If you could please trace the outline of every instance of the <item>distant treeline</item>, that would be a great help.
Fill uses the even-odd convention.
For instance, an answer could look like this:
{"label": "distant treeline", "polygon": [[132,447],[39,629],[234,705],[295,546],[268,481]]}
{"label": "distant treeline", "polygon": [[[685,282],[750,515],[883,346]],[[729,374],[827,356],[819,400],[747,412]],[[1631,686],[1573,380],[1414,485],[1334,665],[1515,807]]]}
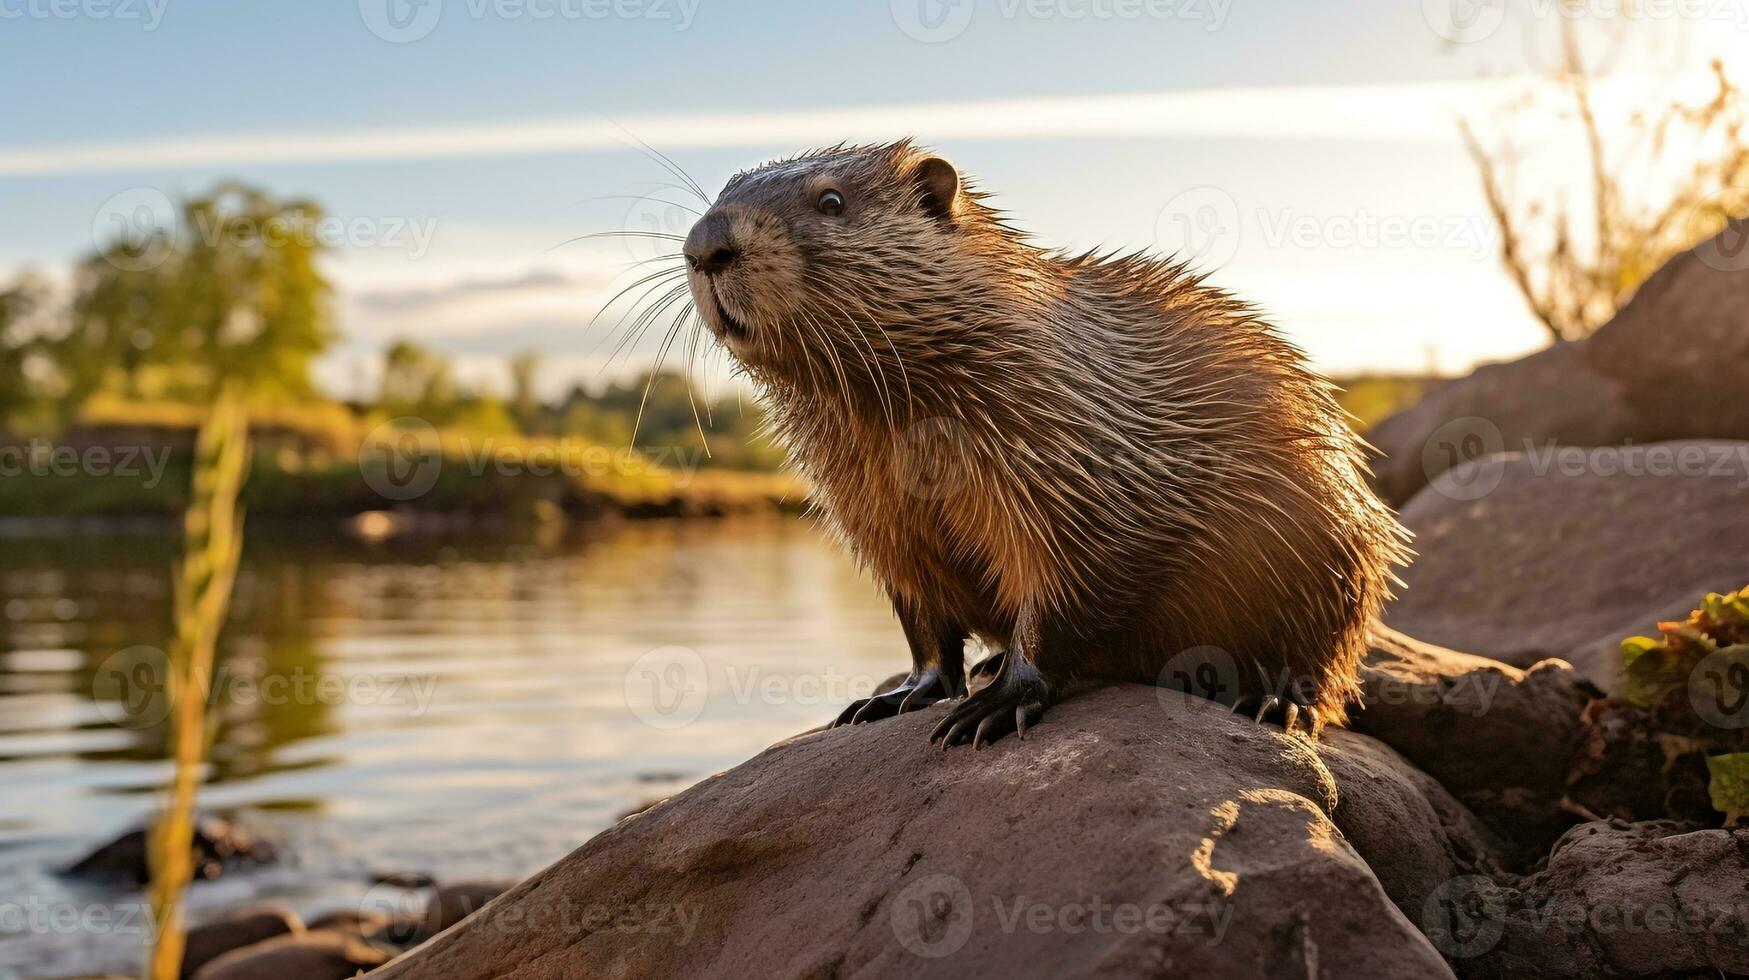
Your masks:
{"label": "distant treeline", "polygon": [[[165,214],[146,206],[122,210],[107,240],[74,264],[68,290],[55,290],[44,278],[27,273],[0,288],[0,430],[16,437],[95,424],[162,424],[188,415],[176,408],[208,405],[222,381],[242,381],[251,398],[286,416],[286,406],[309,405],[306,417],[333,425],[334,403],[314,390],[309,366],[339,338],[328,281],[319,269],[325,236],[298,233],[323,221],[323,210],[311,201],[277,199],[261,190],[229,181]],[[380,386],[374,397],[347,405],[357,420],[414,416],[434,426],[479,434],[584,439],[607,446],[710,450],[700,465],[769,470],[780,453],[753,438],[761,417],[757,403],[731,398],[712,403],[676,372],[620,382],[593,391],[580,385],[556,402],[537,397],[538,354],[525,352],[510,359],[511,390],[505,395],[460,382],[447,356],[410,341],[398,341],[385,350]]]}

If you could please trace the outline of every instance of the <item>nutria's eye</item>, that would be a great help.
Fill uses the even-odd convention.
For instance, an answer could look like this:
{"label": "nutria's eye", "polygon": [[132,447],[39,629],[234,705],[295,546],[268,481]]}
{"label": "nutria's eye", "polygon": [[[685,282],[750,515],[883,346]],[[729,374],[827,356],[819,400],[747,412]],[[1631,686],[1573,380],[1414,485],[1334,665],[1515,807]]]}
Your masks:
{"label": "nutria's eye", "polygon": [[843,197],[837,190],[826,190],[819,196],[816,207],[823,214],[836,217],[842,214],[845,202]]}

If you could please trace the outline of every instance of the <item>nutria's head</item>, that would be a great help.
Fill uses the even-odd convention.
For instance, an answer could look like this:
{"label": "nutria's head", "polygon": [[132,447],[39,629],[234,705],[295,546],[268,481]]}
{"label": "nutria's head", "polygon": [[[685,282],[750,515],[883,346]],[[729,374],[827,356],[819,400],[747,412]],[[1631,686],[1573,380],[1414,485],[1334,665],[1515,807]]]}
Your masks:
{"label": "nutria's head", "polygon": [[834,371],[882,384],[873,374],[924,355],[919,345],[955,328],[954,310],[967,307],[968,281],[987,279],[993,250],[1017,248],[1019,240],[966,188],[952,164],[906,142],[881,146],[832,148],[769,164],[734,176],[688,234],[683,248],[692,298],[705,324],[756,378],[798,384]]}

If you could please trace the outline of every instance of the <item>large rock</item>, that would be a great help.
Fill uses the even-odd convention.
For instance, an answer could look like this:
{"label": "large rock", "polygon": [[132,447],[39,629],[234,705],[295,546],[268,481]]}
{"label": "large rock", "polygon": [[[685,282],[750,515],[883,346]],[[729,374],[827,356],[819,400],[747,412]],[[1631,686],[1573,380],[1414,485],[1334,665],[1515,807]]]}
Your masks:
{"label": "large rock", "polygon": [[1466,377],[1441,383],[1412,406],[1378,423],[1366,437],[1384,455],[1373,463],[1375,488],[1389,504],[1400,506],[1445,471],[1480,456],[1554,443],[1578,445],[1615,444],[1634,437],[1638,427],[1620,384],[1590,368],[1578,343],[1561,343],[1517,361],[1483,365]]}
{"label": "large rock", "polygon": [[288,908],[276,904],[238,909],[187,931],[180,974],[184,978],[191,977],[207,964],[229,952],[285,935],[302,933],[305,927],[298,916]]}
{"label": "large rock", "polygon": [[1563,805],[1575,759],[1584,748],[1589,732],[1583,713],[1601,693],[1560,660],[1543,661],[1524,671],[1498,661],[1426,644],[1381,626],[1373,630],[1362,672],[1363,709],[1353,713],[1352,727],[1393,747],[1499,832],[1515,864],[1543,857],[1552,841],[1578,819]]}
{"label": "large rock", "polygon": [[[235,867],[269,863],[277,858],[277,847],[273,841],[240,824],[218,816],[201,816],[196,821],[191,846],[195,879],[212,879]],[[101,846],[62,871],[68,876],[104,880],[126,881],[141,885],[149,882],[147,830],[143,827],[131,830]]]}
{"label": "large rock", "polygon": [[1533,454],[1508,454],[1468,463],[1435,481],[1402,510],[1402,520],[1415,533],[1418,556],[1402,575],[1407,586],[1385,611],[1390,626],[1421,640],[1526,667],[1551,657],[1569,661],[1585,677],[1609,690],[1614,682],[1619,642],[1625,636],[1652,632],[1657,621],[1683,617],[1707,591],[1729,591],[1749,580],[1749,442],[1692,441],[1623,448],[1582,449],[1570,447]]}
{"label": "large rock", "polygon": [[1749,290],[1749,254],[1744,249],[1749,223],[1739,221],[1711,240],[1676,256],[1641,286],[1632,300],[1590,338],[1560,344],[1516,361],[1482,366],[1468,376],[1442,384],[1413,406],[1380,422],[1367,436],[1385,455],[1374,466],[1378,491],[1392,505],[1402,505],[1442,472],[1485,454],[1522,451],[1547,445],[1606,446],[1682,438],[1749,440]]}
{"label": "large rock", "polygon": [[1578,977],[1712,977],[1749,975],[1749,830],[1695,829],[1670,821],[1636,823],[1594,822],[1575,827],[1555,846],[1545,869],[1524,878],[1493,881],[1476,877],[1455,878],[1432,901],[1424,918],[1434,939],[1465,978]]}
{"label": "large rock", "polygon": [[1332,734],[1316,755],[1307,742],[1234,716],[1212,703],[1133,684],[1098,689],[1057,706],[1024,742],[1011,737],[978,752],[932,748],[924,741],[943,707],[871,725],[802,735],[622,822],[378,974],[382,977],[751,976],[1450,976],[1446,963],[1400,909],[1421,909],[1442,882],[1486,868],[1491,845],[1473,816],[1389,749],[1360,735]]}
{"label": "large rock", "polygon": [[336,932],[311,931],[272,939],[225,953],[194,974],[193,980],[346,980],[388,962],[389,955],[357,937]]}
{"label": "large rock", "polygon": [[1585,343],[1585,358],[1598,372],[1622,382],[1625,401],[1636,418],[1635,428],[1642,439],[1710,438],[1749,439],[1749,247],[1749,221],[1738,221],[1715,238],[1673,259],[1642,285],[1630,303]]}

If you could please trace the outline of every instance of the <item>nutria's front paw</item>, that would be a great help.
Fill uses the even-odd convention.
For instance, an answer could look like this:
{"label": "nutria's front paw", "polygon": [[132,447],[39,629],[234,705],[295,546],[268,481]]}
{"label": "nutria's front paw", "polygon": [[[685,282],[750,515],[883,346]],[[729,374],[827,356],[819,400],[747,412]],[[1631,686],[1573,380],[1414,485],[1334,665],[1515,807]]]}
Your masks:
{"label": "nutria's front paw", "polygon": [[950,677],[937,667],[926,667],[912,672],[908,677],[890,690],[853,702],[840,714],[831,727],[874,721],[921,709],[937,702],[957,697],[964,689],[964,679]]}
{"label": "nutria's front paw", "polygon": [[1052,688],[1034,666],[1012,657],[992,682],[955,706],[929,736],[931,742],[941,739],[943,748],[969,740],[976,749],[1013,731],[1023,739],[1028,726],[1037,721],[1055,697]]}

